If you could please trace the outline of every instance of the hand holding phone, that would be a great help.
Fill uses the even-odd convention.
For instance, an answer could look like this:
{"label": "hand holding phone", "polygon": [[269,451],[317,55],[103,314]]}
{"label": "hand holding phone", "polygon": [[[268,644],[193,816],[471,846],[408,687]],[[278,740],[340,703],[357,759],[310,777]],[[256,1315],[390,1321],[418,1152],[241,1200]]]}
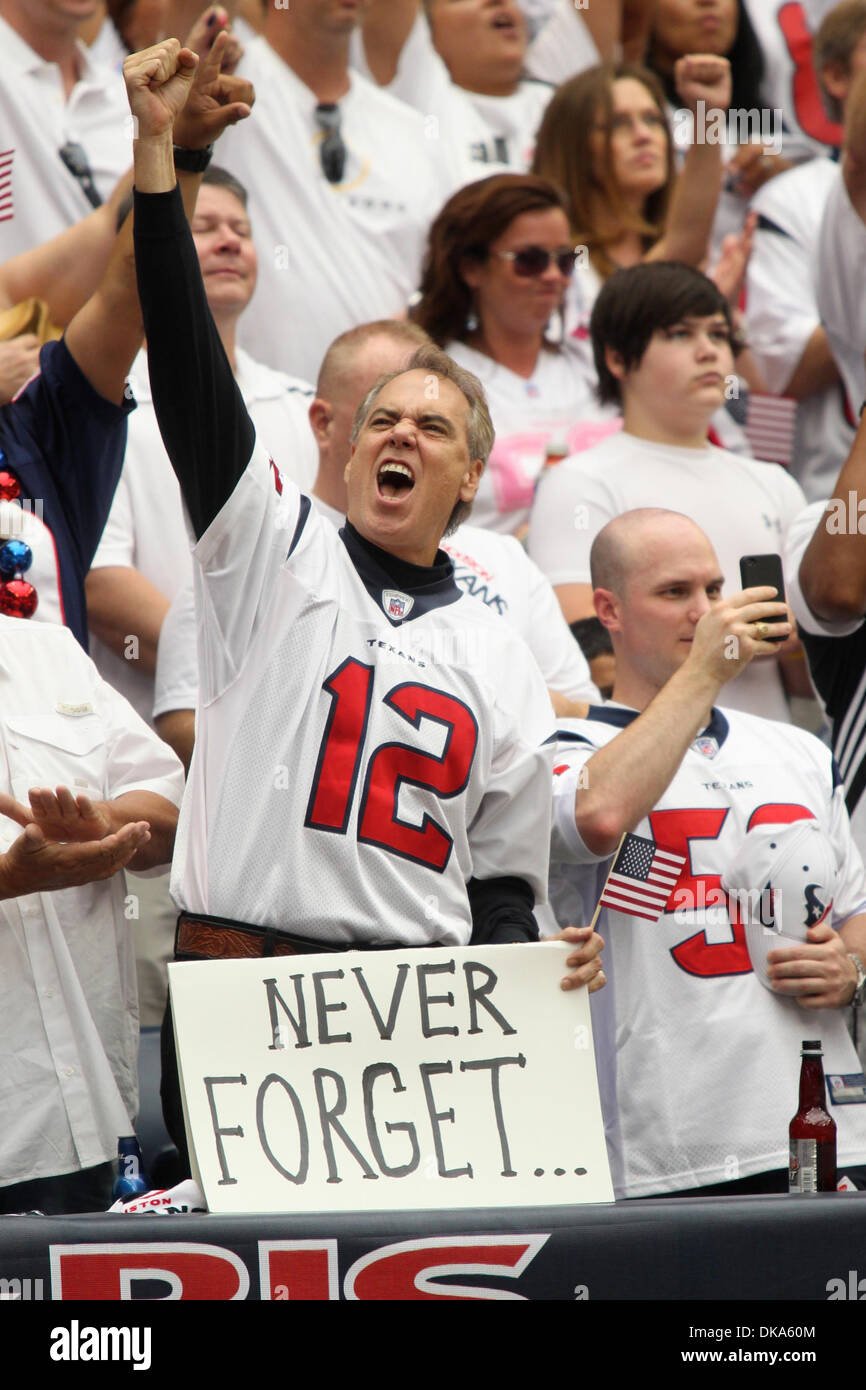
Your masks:
{"label": "hand holding phone", "polygon": [[[777,554],[770,553],[744,556],[740,558],[740,575],[743,589],[761,586],[774,587],[777,591],[777,601],[785,603],[785,591],[781,557]],[[777,615],[764,619],[769,624],[788,622],[787,615]],[[769,642],[781,643],[787,640],[787,635],[781,635],[777,637],[769,636],[765,639]]]}

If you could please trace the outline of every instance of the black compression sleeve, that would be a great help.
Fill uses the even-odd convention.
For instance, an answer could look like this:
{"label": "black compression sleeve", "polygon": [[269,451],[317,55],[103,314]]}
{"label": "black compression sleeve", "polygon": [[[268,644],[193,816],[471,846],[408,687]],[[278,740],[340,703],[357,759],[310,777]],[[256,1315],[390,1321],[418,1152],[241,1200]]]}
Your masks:
{"label": "black compression sleeve", "polygon": [[470,945],[488,945],[539,941],[538,925],[533,915],[534,895],[528,883],[519,877],[505,877],[481,880],[472,878],[466,886],[472,914],[472,930]]}
{"label": "black compression sleeve", "polygon": [[168,193],[135,194],[134,229],[138,286],[147,342],[149,370],[155,412],[166,450],[178,477],[197,538],[202,535],[231,494],[250,459],[256,435],[209,310],[195,248],[178,187]]}

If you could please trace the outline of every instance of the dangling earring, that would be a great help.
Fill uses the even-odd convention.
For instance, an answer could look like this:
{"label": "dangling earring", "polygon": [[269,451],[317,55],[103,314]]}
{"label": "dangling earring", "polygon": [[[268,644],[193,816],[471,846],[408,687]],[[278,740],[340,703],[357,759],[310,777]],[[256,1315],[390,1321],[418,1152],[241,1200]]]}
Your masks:
{"label": "dangling earring", "polygon": [[474,308],[470,308],[465,321],[465,329],[466,333],[474,333],[479,327],[479,320]]}

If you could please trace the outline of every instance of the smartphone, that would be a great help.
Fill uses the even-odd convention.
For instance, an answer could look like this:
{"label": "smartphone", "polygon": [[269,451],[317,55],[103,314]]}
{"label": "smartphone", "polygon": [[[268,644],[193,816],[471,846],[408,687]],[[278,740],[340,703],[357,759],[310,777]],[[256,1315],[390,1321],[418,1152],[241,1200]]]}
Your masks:
{"label": "smartphone", "polygon": [[[776,553],[742,556],[739,561],[741,581],[743,589],[761,586],[774,586],[778,590],[776,601],[785,602],[785,591],[781,557]],[[788,621],[786,615],[770,616],[764,620],[769,623],[779,623]],[[786,640],[785,636],[766,638],[769,642],[782,642]]]}

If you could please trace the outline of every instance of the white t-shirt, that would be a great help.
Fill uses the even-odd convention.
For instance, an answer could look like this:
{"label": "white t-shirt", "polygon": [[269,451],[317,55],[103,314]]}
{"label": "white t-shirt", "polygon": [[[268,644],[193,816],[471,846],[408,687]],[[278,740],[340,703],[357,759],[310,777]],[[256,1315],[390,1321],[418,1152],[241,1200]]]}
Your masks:
{"label": "white t-shirt", "polygon": [[[604,962],[610,985],[592,998],[596,1049],[601,1056],[616,1050],[616,1104],[624,1151],[624,1176],[617,1185],[617,1195],[646,1196],[714,1183],[788,1166],[788,1124],[796,1108],[802,1037],[821,1037],[826,1074],[863,1074],[840,1009],[806,1010],[762,986],[752,969],[736,904],[718,905],[719,884],[751,825],[814,818],[833,848],[838,869],[832,923],[835,929],[866,908],[866,873],[850,832],[841,786],[835,786],[830,751],[805,731],[737,712],[715,710],[710,725],[692,746],[655,809],[632,829],[688,859],[664,912],[655,925],[604,908],[597,927],[605,939]],[[586,921],[599,898],[611,860],[598,858],[582,843],[573,816],[580,771],[596,749],[607,745],[635,715],[619,706],[604,705],[587,720],[563,722],[556,763],[550,897],[560,921]],[[838,1166],[866,1162],[866,1105],[831,1106],[838,1128]],[[602,1104],[609,1122],[614,1097],[602,1081]]]}
{"label": "white t-shirt", "polygon": [[[752,208],[760,217],[748,266],[746,313],[749,345],[772,393],[783,395],[813,331],[819,326],[819,313],[813,277],[822,216],[829,195],[838,178],[838,166],[828,158],[816,158],[768,181],[752,199]],[[830,494],[856,432],[847,415],[844,388],[840,382],[804,398],[798,403],[792,469],[809,501]]]}
{"label": "white t-shirt", "polygon": [[195,547],[200,685],[195,746],[172,871],[172,895],[180,906],[327,941],[467,944],[472,933],[467,881],[508,875],[525,879],[540,902],[545,898],[549,828],[552,709],[538,667],[511,628],[458,590],[451,575],[424,580],[413,592],[400,591],[359,538],[335,531],[287,479],[280,480],[259,444],[234,491]]}
{"label": "white t-shirt", "polygon": [[451,341],[445,350],[461,365],[479,377],[485,389],[496,438],[473,505],[472,524],[511,535],[527,523],[537,482],[544,468],[547,446],[555,445],[560,456],[588,448],[620,427],[618,411],[599,407],[581,357],[570,350],[540,351],[533,377],[527,380],[460,341]]}
{"label": "white t-shirt", "polygon": [[[593,539],[608,521],[628,510],[647,507],[666,507],[688,516],[704,530],[716,550],[728,594],[740,591],[739,557],[748,554],[780,552],[787,527],[805,502],[800,487],[779,465],[754,461],[711,446],[698,450],[654,443],[622,433],[547,472],[540,483],[530,521],[529,552],[554,586],[590,583],[589,555]],[[790,718],[776,663],[769,659],[752,662],[723,692],[724,705],[783,721]]]}
{"label": "white t-shirt", "polygon": [[866,227],[852,204],[839,167],[836,178],[828,194],[820,230],[814,273],[818,309],[851,404],[856,413],[866,394],[866,373],[864,369],[864,349],[866,345],[866,302],[862,290],[866,275]]}
{"label": "white t-shirt", "polygon": [[[152,402],[146,355],[143,350],[134,361],[130,379],[138,406],[130,420],[123,470],[92,569],[120,566],[136,569],[169,600],[192,581],[193,564],[180,489],[162,442]],[[303,488],[309,488],[315,476],[318,458],[306,411],[315,392],[312,386],[255,362],[241,350],[236,351],[236,378],[259,437],[281,471]],[[130,659],[123,659],[94,636],[91,640],[92,655],[102,676],[123,694],[146,721],[152,720],[154,678],[138,668],[134,644],[130,646]]]}
{"label": "white t-shirt", "polygon": [[247,186],[259,260],[259,289],[239,326],[241,342],[255,357],[283,370],[315,381],[324,353],[337,335],[360,323],[401,314],[417,284],[429,224],[451,189],[437,163],[437,141],[426,137],[423,117],[352,71],[350,89],[340,102],[341,132],[348,151],[343,181],[329,185],[320,167],[319,148],[322,136],[315,119],[316,97],[261,37],[247,44],[238,72],[255,83],[257,98],[251,117],[220,139],[219,161]]}
{"label": "white t-shirt", "polygon": [[[583,654],[564,619],[551,586],[517,540],[465,523],[440,545],[453,561],[456,584],[471,596],[511,624],[526,643],[536,661],[547,688],[576,701],[598,702],[600,697]],[[160,633],[155,686],[154,717],[175,710],[196,707],[198,684],[195,635],[196,625],[193,587],[191,583],[175,596]],[[338,530],[345,522],[344,515],[312,496],[313,507]]]}
{"label": "white t-shirt", "polygon": [[799,571],[806,550],[827,506],[826,498],[812,503],[795,518],[788,529],[783,558],[787,600],[795,616],[806,650],[818,698],[832,722],[831,746],[846,788],[846,798],[854,840],[861,852],[866,854],[866,798],[863,793],[866,770],[866,635],[863,618],[837,622],[826,622],[815,615],[804,598],[799,580]]}
{"label": "white t-shirt", "polygon": [[122,75],[94,61],[85,45],[78,45],[82,74],[66,101],[58,64],[42,60],[6,21],[0,18],[0,50],[4,67],[0,87],[0,263],[55,236],[93,210],[77,179],[67,169],[57,152],[70,141],[83,146],[96,188],[104,200],[132,162],[132,123]]}

